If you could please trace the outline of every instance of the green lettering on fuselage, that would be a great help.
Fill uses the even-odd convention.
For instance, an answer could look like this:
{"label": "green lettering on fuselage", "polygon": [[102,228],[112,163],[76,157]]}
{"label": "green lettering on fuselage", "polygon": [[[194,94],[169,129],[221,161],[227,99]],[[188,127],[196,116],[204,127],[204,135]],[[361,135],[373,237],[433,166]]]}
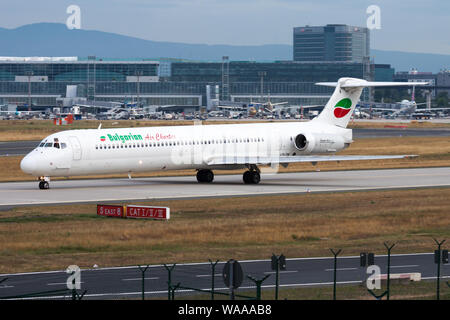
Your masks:
{"label": "green lettering on fuselage", "polygon": [[130,133],[129,135],[119,135],[116,133],[115,135],[107,134],[108,137],[110,141],[121,141],[124,143],[127,141],[131,140],[135,140],[135,141],[139,140],[143,140],[143,139],[142,135],[134,135]]}

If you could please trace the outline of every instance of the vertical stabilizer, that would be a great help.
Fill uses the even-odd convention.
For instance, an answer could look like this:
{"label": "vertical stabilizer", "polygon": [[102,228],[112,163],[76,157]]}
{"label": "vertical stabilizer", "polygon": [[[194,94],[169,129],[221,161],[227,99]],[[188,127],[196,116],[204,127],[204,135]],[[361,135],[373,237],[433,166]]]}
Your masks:
{"label": "vertical stabilizer", "polygon": [[420,82],[372,82],[361,79],[353,78],[341,78],[336,82],[329,82],[315,83],[319,85],[336,87],[332,95],[322,111],[314,121],[317,121],[345,128],[348,124],[349,121],[360,98],[360,96],[364,87],[376,87],[399,86],[415,86],[417,85],[422,86],[427,85],[430,83]]}
{"label": "vertical stabilizer", "polygon": [[345,128],[347,125],[353,113],[361,94],[364,87],[360,87],[342,88],[342,85],[348,80],[353,78],[341,78],[337,83],[329,84],[324,85],[331,85],[336,86],[334,92],[325,106],[323,110],[315,120],[316,121],[324,122],[330,124]]}

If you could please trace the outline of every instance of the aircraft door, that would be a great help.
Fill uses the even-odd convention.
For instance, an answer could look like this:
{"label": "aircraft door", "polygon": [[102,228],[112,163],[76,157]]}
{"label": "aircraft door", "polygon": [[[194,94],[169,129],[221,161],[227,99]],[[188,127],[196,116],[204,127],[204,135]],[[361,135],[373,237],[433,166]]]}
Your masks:
{"label": "aircraft door", "polygon": [[80,160],[82,155],[82,152],[81,145],[77,137],[71,136],[70,135],[69,140],[71,144],[73,155],[73,160]]}

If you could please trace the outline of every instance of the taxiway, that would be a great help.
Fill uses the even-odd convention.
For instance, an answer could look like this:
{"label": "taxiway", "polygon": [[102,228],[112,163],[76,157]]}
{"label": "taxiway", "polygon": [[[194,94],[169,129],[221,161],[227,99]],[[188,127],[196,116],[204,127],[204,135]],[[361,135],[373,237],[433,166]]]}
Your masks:
{"label": "taxiway", "polygon": [[315,192],[331,192],[400,189],[428,187],[450,186],[450,167],[432,168],[336,171],[268,174],[261,174],[261,183],[257,185],[247,185],[243,183],[241,175],[216,175],[214,182],[210,184],[202,184],[197,182],[195,176],[157,177],[153,178],[119,179],[62,180],[51,181],[49,190],[39,190],[37,181],[0,183],[0,208],[31,205],[69,204],[76,203],[93,203],[188,199],[198,198],[293,194]]}

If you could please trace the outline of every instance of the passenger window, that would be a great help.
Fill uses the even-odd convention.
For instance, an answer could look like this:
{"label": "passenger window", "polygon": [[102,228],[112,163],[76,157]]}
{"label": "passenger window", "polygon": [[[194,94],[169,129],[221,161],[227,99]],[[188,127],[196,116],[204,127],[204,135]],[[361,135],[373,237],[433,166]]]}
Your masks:
{"label": "passenger window", "polygon": [[67,147],[66,143],[61,143],[61,149],[65,149]]}

